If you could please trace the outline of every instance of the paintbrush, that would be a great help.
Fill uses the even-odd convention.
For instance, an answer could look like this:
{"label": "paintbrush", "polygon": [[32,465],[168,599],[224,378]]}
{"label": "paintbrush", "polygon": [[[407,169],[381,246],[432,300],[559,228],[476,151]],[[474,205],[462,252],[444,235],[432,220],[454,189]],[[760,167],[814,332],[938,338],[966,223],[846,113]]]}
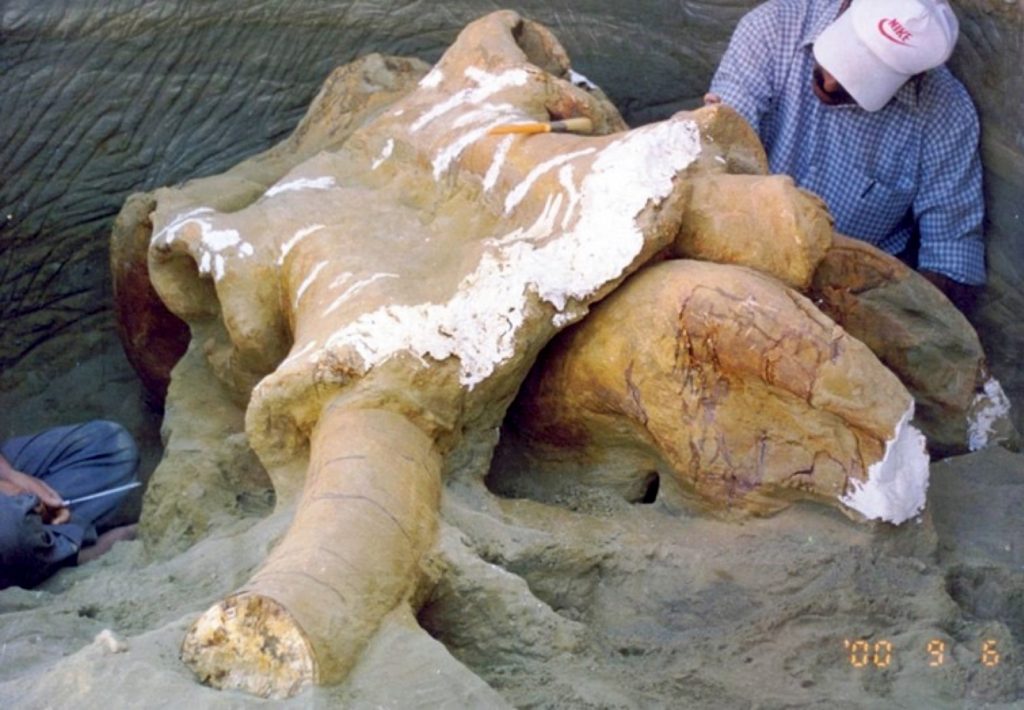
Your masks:
{"label": "paintbrush", "polygon": [[522,134],[555,133],[571,133],[588,134],[592,132],[593,126],[591,119],[583,117],[545,122],[530,122],[507,124],[496,126],[489,131],[489,135]]}

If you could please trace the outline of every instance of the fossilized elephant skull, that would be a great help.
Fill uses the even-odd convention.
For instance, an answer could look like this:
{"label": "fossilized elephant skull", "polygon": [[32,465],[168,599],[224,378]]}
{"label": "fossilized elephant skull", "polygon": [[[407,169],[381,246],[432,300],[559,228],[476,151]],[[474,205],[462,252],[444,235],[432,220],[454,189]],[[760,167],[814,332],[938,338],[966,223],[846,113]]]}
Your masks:
{"label": "fossilized elephant skull", "polygon": [[[793,439],[772,456],[774,492],[831,500],[870,513],[875,497],[887,500],[883,517],[900,521],[921,509],[928,474],[922,439],[908,424],[913,398],[876,357],[785,284],[806,289],[831,242],[831,225],[821,204],[784,178],[728,174],[765,172],[764,154],[750,128],[728,109],[710,108],[630,131],[602,95],[574,85],[566,54],[547,30],[507,11],[471,23],[435,67],[414,85],[395,80],[387,92],[367,95],[354,70],[346,81],[367,103],[341,111],[348,123],[334,135],[322,127],[334,120],[327,88],[289,142],[237,171],[230,185],[215,178],[157,192],[137,211],[153,222],[148,271],[161,299],[191,329],[191,349],[246,408],[245,434],[273,481],[279,509],[295,509],[291,528],[247,585],[200,617],[184,641],[183,656],[205,682],[271,696],[289,695],[307,683],[342,679],[385,614],[402,603],[415,603],[424,581],[423,557],[436,542],[438,509],[444,477],[482,477],[506,411],[542,347],[644,264],[672,254],[740,263],[706,268],[698,261],[670,262],[694,278],[683,285],[651,269],[641,281],[664,294],[637,303],[668,305],[649,317],[668,323],[650,331],[641,312],[637,329],[619,331],[640,354],[623,357],[617,379],[641,358],[656,368],[661,355],[685,377],[694,416],[704,416],[714,395],[698,375],[731,368],[745,373],[730,386],[748,388],[734,405],[741,425],[756,425],[758,401],[785,401],[761,416],[814,416],[824,421],[815,444]],[[684,418],[667,421],[648,437],[644,415],[615,424],[598,403],[596,416],[610,428],[571,423],[589,436],[641,438],[648,454],[691,446],[693,429]],[[760,194],[750,209],[772,209],[772,220],[746,214],[748,248],[736,248],[736,229],[707,216],[707,204]],[[569,118],[590,118],[597,135],[490,135],[499,124]],[[567,364],[545,397],[607,387]],[[559,438],[557,417],[576,417],[573,399],[531,422]],[[626,411],[644,388],[616,393]],[[687,464],[699,491],[704,472],[698,460]],[[773,420],[779,438],[801,429]],[[818,468],[818,462],[842,454],[842,465]],[[656,347],[645,349],[645,334],[657,333]],[[706,315],[719,325],[701,332]]]}

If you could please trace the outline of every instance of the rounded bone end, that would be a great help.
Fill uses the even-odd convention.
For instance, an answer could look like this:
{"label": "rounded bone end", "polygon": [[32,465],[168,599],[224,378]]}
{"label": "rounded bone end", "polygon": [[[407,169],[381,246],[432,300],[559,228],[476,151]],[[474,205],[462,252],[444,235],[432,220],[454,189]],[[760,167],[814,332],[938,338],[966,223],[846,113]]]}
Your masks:
{"label": "rounded bone end", "polygon": [[219,689],[238,690],[262,697],[280,699],[291,697],[316,680],[316,665],[311,645],[291,616],[279,603],[260,595],[243,593],[229,597],[210,608],[196,620],[186,635],[181,648],[181,660],[191,668],[201,682]]}

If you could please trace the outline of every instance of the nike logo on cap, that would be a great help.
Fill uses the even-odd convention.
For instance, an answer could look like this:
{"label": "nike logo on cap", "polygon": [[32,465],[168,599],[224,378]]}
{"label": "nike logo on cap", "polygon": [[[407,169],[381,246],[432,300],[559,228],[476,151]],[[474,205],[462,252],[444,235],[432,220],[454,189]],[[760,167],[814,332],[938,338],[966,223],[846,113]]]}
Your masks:
{"label": "nike logo on cap", "polygon": [[884,18],[878,22],[878,28],[883,37],[892,42],[904,46],[910,46],[909,41],[912,37],[912,33],[907,30],[897,19],[891,18]]}

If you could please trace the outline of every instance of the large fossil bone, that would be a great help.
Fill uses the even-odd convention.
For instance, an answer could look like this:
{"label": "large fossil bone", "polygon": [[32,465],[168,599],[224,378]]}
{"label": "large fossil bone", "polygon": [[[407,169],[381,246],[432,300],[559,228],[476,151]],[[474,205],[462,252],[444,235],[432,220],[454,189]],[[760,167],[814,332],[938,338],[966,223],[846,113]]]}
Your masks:
{"label": "large fossil bone", "polygon": [[815,272],[809,293],[821,309],[855,337],[869,346],[886,366],[896,374],[913,395],[917,404],[915,422],[926,435],[932,455],[960,454],[997,443],[1014,444],[1017,436],[1009,416],[1009,401],[997,380],[990,374],[978,336],[963,314],[923,277],[896,258],[860,240],[837,235]]}
{"label": "large fossil bone", "polygon": [[[772,512],[801,497],[838,505],[854,514],[900,523],[918,513],[924,504],[928,473],[923,437],[909,425],[914,401],[896,377],[861,343],[848,335],[805,298],[772,278],[746,268],[677,259],[644,270],[594,309],[590,317],[554,342],[529,379],[510,416],[511,450],[491,477],[493,484],[513,491],[525,485],[557,488],[569,482],[610,488],[635,501],[643,492],[649,473],[658,472],[668,499],[697,498],[712,510]],[[520,471],[529,471],[530,482],[523,483]]]}
{"label": "large fossil bone", "polygon": [[[482,475],[505,413],[541,347],[644,264],[667,255],[730,261],[759,270],[678,260],[653,268],[600,311],[624,322],[607,353],[574,345],[551,388],[545,373],[528,388],[545,407],[520,418],[525,438],[598,473],[670,464],[681,484],[736,508],[770,509],[797,491],[894,521],[919,509],[928,468],[919,438],[907,422],[911,397],[870,352],[780,281],[805,289],[831,242],[830,222],[819,201],[766,172],[764,153],[748,125],[726,108],[708,108],[629,132],[602,95],[574,87],[566,54],[546,29],[503,11],[468,26],[441,60],[414,88],[373,69],[379,58],[343,75],[366,105],[340,111],[337,132],[317,130],[315,116],[334,105],[322,94],[289,142],[227,175],[153,193],[149,275],[162,302],[188,323],[192,340],[187,358],[200,358],[245,409],[246,436],[273,480],[279,512],[293,515],[292,526],[248,583],[200,616],[185,638],[181,655],[205,682],[276,698],[343,678],[385,616],[396,606],[415,604],[427,573],[422,557],[436,544],[438,500],[444,476]],[[589,118],[598,135],[489,135],[498,124]],[[620,444],[637,433],[612,467],[585,448],[564,456],[556,447],[582,436]],[[583,398],[610,395],[588,413],[564,396],[567,387]],[[586,374],[611,351],[619,373]],[[729,422],[743,445],[725,446],[717,426]],[[664,388],[664,373],[685,373],[679,388]],[[767,200],[776,207],[770,219],[750,218]],[[647,412],[647,400],[663,404],[661,420]],[[366,91],[371,72],[388,90]]]}
{"label": "large fossil bone", "polygon": [[353,132],[341,145],[315,155],[291,170],[255,200],[228,213],[197,201],[202,190],[157,190],[149,269],[159,297],[188,324],[211,369],[245,402],[247,437],[272,477],[280,508],[295,507],[293,524],[272,555],[241,590],[200,616],[183,643],[183,657],[204,681],[273,697],[288,695],[309,682],[328,683],[343,677],[386,612],[417,593],[421,552],[434,544],[439,479],[461,450],[490,450],[507,406],[541,346],[558,330],[584,316],[589,305],[670,244],[677,233],[688,190],[685,174],[731,163],[757,164],[762,154],[708,139],[737,130],[736,116],[718,108],[612,136],[489,136],[490,128],[510,122],[584,116],[604,135],[624,125],[606,100],[571,85],[566,54],[545,29],[503,11],[471,24],[418,87]]}

